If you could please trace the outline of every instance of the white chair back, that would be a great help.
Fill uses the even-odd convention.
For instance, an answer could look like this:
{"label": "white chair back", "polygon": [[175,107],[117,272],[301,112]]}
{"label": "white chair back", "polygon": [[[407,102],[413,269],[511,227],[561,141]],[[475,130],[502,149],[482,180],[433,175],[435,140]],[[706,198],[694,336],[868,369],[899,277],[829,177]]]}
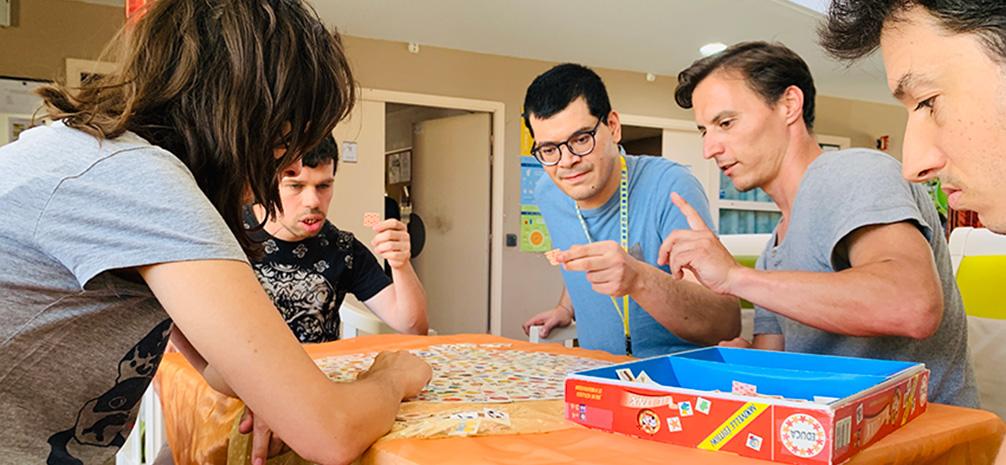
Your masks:
{"label": "white chair back", "polygon": [[950,237],[949,246],[955,274],[967,314],[969,346],[975,367],[982,407],[1006,419],[1006,392],[1001,387],[1002,380],[1006,379],[1006,370],[1001,363],[1006,357],[1006,294],[1002,294],[1006,286],[1006,236],[996,234],[984,228],[959,227],[953,230]]}

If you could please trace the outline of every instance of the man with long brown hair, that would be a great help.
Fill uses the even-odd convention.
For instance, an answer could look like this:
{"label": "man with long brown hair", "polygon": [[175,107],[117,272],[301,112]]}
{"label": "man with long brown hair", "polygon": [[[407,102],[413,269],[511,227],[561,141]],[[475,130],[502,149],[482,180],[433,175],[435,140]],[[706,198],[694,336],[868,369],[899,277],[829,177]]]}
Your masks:
{"label": "man with long brown hair", "polygon": [[242,223],[242,206],[251,197],[274,216],[280,206],[277,184],[279,168],[299,163],[298,156],[316,145],[353,106],[354,86],[340,39],[326,30],[312,11],[296,0],[173,0],[156,2],[121,34],[120,70],[72,90],[58,84],[41,90],[48,116],[58,123],[24,132],[17,142],[0,148],[0,206],[7,215],[0,228],[0,385],[0,455],[13,463],[105,463],[123,443],[170,334],[196,368],[214,385],[234,392],[302,456],[318,463],[348,463],[391,426],[400,400],[416,393],[430,377],[430,367],[408,353],[379,354],[371,370],[354,383],[331,383],[300,347],[257,281],[246,257],[261,253]]}

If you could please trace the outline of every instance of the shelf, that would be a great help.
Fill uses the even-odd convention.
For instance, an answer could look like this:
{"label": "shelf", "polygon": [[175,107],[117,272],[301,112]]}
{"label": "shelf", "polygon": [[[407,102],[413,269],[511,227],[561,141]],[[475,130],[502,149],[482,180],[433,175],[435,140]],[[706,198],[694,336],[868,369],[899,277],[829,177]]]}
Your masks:
{"label": "shelf", "polygon": [[771,202],[743,201],[719,199],[718,206],[720,210],[725,209],[763,211],[772,211],[777,212],[781,211],[775,203]]}

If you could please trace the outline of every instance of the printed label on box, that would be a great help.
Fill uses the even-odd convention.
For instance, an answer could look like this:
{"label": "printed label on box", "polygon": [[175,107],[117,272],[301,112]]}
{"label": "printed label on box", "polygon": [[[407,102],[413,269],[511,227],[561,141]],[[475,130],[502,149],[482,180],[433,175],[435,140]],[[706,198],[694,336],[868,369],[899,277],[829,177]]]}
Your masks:
{"label": "printed label on box", "polygon": [[846,417],[835,422],[834,445],[834,450],[838,451],[846,447],[851,442],[852,417]]}
{"label": "printed label on box", "polygon": [[746,446],[756,451],[760,451],[762,443],[762,438],[756,435],[749,433],[746,443]]}
{"label": "printed label on box", "polygon": [[668,427],[669,431],[673,432],[677,432],[682,431],[682,427],[681,422],[679,417],[668,417],[667,419]]}
{"label": "printed label on box", "polygon": [[780,438],[785,448],[794,455],[805,458],[814,457],[824,450],[826,439],[824,428],[816,418],[805,414],[794,414],[785,419],[780,430]]}
{"label": "printed label on box", "polygon": [[768,409],[768,404],[758,404],[749,402],[745,404],[718,427],[707,438],[697,445],[698,448],[710,450],[718,450],[732,439],[752,421]]}

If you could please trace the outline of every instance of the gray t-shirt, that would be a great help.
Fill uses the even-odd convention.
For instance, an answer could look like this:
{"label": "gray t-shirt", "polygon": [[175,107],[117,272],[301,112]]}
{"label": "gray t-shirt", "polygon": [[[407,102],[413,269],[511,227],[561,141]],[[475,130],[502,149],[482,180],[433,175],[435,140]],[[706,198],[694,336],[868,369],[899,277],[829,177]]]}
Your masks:
{"label": "gray t-shirt", "polygon": [[933,402],[977,408],[979,404],[973,367],[968,347],[966,317],[954,276],[948,248],[937,212],[928,193],[919,185],[907,183],[901,176],[901,166],[893,157],[864,148],[825,153],[812,163],[803,177],[794,204],[789,226],[783,241],[777,246],[774,232],[755,268],[763,270],[794,270],[820,272],[838,272],[850,267],[843,239],[859,227],[908,221],[915,224],[930,244],[942,284],[944,299],[944,314],[940,325],[935,335],[923,340],[895,336],[877,337],[853,337],[819,330],[756,306],[754,334],[784,334],[786,351],[918,362],[922,362],[931,370],[929,396]]}
{"label": "gray t-shirt", "polygon": [[197,259],[246,259],[238,243],[185,166],[171,154],[130,133],[104,142],[59,123],[22,132],[18,141],[0,148],[0,209],[5,214],[0,224],[0,456],[5,463],[70,463],[101,464],[113,456],[127,436],[139,410],[139,402],[158,365],[170,332],[169,317],[133,268],[148,264]]}

